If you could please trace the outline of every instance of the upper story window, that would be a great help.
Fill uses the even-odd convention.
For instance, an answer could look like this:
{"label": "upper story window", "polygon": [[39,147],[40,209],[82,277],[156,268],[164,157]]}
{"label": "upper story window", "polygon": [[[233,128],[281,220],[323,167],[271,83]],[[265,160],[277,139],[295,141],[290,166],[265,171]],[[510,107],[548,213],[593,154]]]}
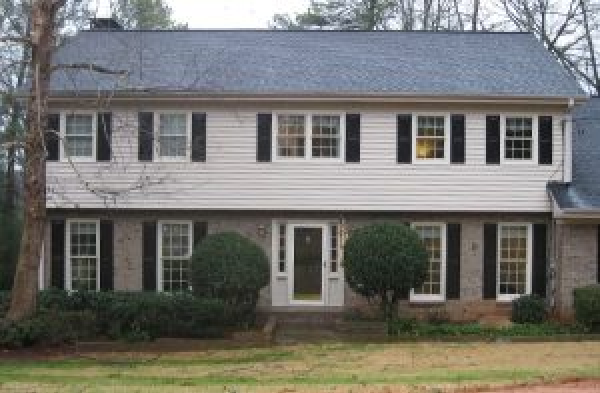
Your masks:
{"label": "upper story window", "polygon": [[276,125],[274,128],[276,130],[275,145],[276,157],[281,158],[331,158],[338,159],[341,157],[342,135],[342,123],[340,115],[328,114],[315,114],[311,115],[303,114],[280,114],[275,117]]}
{"label": "upper story window", "polygon": [[99,221],[80,220],[82,221],[67,221],[67,236],[66,251],[67,259],[66,290],[99,290],[100,286],[99,279]]}
{"label": "upper story window", "polygon": [[414,230],[418,233],[429,255],[429,261],[426,279],[421,287],[413,289],[411,296],[411,300],[416,301],[443,301],[445,298],[446,243],[445,238],[446,225],[442,223],[418,223],[413,225]]}
{"label": "upper story window", "polygon": [[188,151],[190,128],[190,122],[188,114],[184,113],[158,113],[157,147],[158,157],[166,159],[186,159],[188,156]]}
{"label": "upper story window", "polygon": [[446,116],[430,115],[420,115],[416,117],[416,129],[414,133],[414,151],[416,161],[447,161],[449,157],[447,152],[448,144],[447,140],[449,135]]}
{"label": "upper story window", "polygon": [[500,224],[498,234],[499,238],[498,257],[498,273],[497,286],[498,300],[505,300],[510,301],[517,297],[531,292],[532,236],[531,224],[523,224],[507,223],[505,224]]}
{"label": "upper story window", "polygon": [[92,114],[65,114],[64,143],[64,154],[65,158],[70,159],[86,158],[93,159],[95,148],[95,116]]}
{"label": "upper story window", "polygon": [[534,121],[532,117],[511,117],[507,116],[505,119],[504,146],[504,160],[532,160],[534,151]]}

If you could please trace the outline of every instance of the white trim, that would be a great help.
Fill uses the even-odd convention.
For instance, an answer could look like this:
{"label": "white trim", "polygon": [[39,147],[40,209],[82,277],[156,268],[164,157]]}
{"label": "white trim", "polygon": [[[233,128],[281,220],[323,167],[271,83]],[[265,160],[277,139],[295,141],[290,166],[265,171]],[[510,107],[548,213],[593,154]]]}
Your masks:
{"label": "white trim", "polygon": [[[153,112],[153,152],[154,162],[186,162],[191,161],[191,150],[192,128],[192,112],[183,110],[162,110]],[[160,155],[160,115],[186,115],[186,133],[185,156],[172,157]]]}
{"label": "white trim", "polygon": [[[527,222],[499,222],[497,226],[497,243],[496,247],[497,251],[496,261],[496,296],[498,302],[510,302],[522,296],[531,294],[532,290],[533,247],[532,224]],[[503,226],[525,226],[527,229],[527,247],[526,284],[525,294],[500,294],[500,273],[501,251],[501,230]]]}
{"label": "white trim", "polygon": [[[75,110],[71,111],[61,111],[59,115],[60,117],[59,143],[60,161],[65,162],[71,161],[74,162],[93,162],[97,161],[97,117],[98,113],[90,110]],[[66,154],[67,147],[66,136],[66,121],[67,115],[88,115],[92,116],[92,156],[71,156]]]}
{"label": "white trim", "polygon": [[[299,161],[304,162],[308,161],[325,162],[345,162],[345,133],[346,113],[335,111],[324,111],[320,110],[316,111],[287,110],[272,113],[271,153],[272,161],[289,162]],[[304,116],[305,134],[304,132],[305,146],[305,153],[303,157],[288,157],[278,155],[278,117],[288,115],[300,115]],[[313,137],[312,128],[313,116],[338,116],[340,121],[338,157],[313,157],[312,152],[312,141]]]}
{"label": "white trim", "polygon": [[[563,181],[569,184],[572,180],[572,156],[573,158],[572,143],[573,120],[571,115],[567,115],[562,121],[563,126],[563,130],[562,134],[563,136],[564,150],[563,157]],[[554,122],[554,116],[553,119]]]}
{"label": "white trim", "polygon": [[[511,113],[500,114],[500,164],[515,164],[519,165],[526,164],[537,164],[538,162],[539,120],[539,114],[511,112]],[[530,159],[510,159],[506,158],[506,150],[505,146],[506,134],[506,117],[511,118],[532,118],[532,150]]]}
{"label": "white trim", "polygon": [[447,224],[444,222],[411,222],[411,228],[415,229],[415,227],[426,226],[436,226],[440,228],[440,235],[441,239],[440,246],[440,258],[441,262],[440,273],[440,294],[415,294],[413,289],[411,289],[409,298],[410,302],[446,302],[446,287],[447,265]]}
{"label": "white trim", "polygon": [[[450,141],[451,125],[450,114],[442,112],[417,112],[412,114],[411,139],[411,145],[412,163],[417,164],[450,164]],[[416,144],[418,128],[418,117],[444,117],[444,158],[436,158],[432,159],[426,158],[417,158],[417,144]]]}
{"label": "white trim", "polygon": [[65,221],[66,226],[65,233],[66,238],[65,241],[65,277],[64,288],[68,291],[72,291],[72,284],[71,239],[71,223],[94,223],[96,228],[96,280],[96,291],[99,291],[101,287],[100,284],[100,249],[101,245],[100,232],[100,220],[82,219],[69,219]]}
{"label": "white trim", "polygon": [[[323,306],[327,304],[327,284],[328,276],[327,272],[328,268],[327,261],[327,249],[328,223],[321,221],[311,221],[297,222],[291,221],[287,222],[286,245],[286,256],[288,271],[289,282],[288,289],[288,299],[290,305],[319,306]],[[294,252],[294,237],[296,228],[321,228],[321,299],[317,301],[312,301],[294,300],[294,277],[295,273]]]}
{"label": "white trim", "polygon": [[187,225],[189,230],[189,234],[188,238],[189,240],[188,249],[189,255],[179,258],[182,259],[191,258],[193,250],[193,222],[190,220],[161,220],[157,222],[157,237],[156,235],[157,243],[156,245],[157,249],[157,262],[156,287],[158,292],[164,292],[163,271],[163,266],[162,245],[163,241],[162,236],[162,228],[164,224],[172,224]]}

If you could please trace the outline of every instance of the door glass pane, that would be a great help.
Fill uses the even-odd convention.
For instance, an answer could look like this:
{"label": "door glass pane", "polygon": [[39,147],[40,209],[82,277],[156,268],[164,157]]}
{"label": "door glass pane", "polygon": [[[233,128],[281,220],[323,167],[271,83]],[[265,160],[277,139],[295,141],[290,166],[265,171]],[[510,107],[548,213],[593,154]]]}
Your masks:
{"label": "door glass pane", "polygon": [[305,228],[299,227],[294,229],[294,277],[293,300],[314,301],[320,301],[322,298],[322,228]]}

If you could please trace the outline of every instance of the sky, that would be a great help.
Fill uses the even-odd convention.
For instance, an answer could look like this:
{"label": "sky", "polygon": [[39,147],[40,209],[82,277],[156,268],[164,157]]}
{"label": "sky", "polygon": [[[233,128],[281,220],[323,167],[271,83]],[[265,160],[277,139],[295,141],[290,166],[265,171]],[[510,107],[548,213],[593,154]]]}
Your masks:
{"label": "sky", "polygon": [[[187,23],[189,28],[205,29],[220,28],[267,28],[274,14],[281,13],[288,13],[292,14],[307,10],[310,0],[164,0],[172,8],[174,19],[178,22]],[[109,14],[110,0],[97,0],[95,5],[99,16],[104,16],[103,13]]]}
{"label": "sky", "polygon": [[293,13],[304,11],[308,6],[309,0],[166,0],[173,10],[175,20],[182,22],[187,22],[190,28],[266,28],[273,15],[277,13]]}

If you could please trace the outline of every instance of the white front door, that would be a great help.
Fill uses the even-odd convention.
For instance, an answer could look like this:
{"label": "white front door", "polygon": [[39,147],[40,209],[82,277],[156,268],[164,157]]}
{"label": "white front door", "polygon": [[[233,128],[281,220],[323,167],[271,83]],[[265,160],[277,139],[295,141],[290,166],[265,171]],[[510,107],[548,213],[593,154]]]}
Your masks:
{"label": "white front door", "polygon": [[273,240],[271,294],[273,306],[331,306],[338,307],[344,305],[344,283],[343,268],[341,264],[341,227],[336,221],[307,221],[293,220],[285,221],[273,220]]}

